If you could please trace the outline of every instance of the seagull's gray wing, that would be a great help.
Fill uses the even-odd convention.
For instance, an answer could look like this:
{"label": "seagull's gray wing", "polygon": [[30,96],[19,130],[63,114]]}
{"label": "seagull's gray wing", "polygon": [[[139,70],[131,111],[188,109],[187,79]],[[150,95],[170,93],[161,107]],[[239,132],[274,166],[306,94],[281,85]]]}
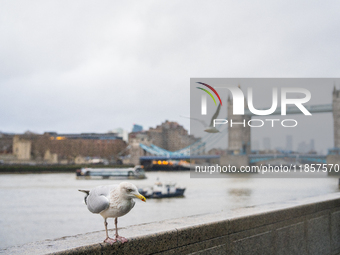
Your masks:
{"label": "seagull's gray wing", "polygon": [[179,117],[187,118],[198,121],[205,127],[207,127],[207,124],[202,120],[190,117],[181,116]]}
{"label": "seagull's gray wing", "polygon": [[135,206],[135,202],[134,199],[132,199],[131,204],[131,209]]}
{"label": "seagull's gray wing", "polygon": [[109,207],[109,201],[110,187],[108,186],[100,186],[91,190],[87,198],[87,204],[88,210],[92,212],[93,213],[99,213]]}
{"label": "seagull's gray wing", "polygon": [[220,111],[221,105],[220,103],[215,113],[212,118],[210,123],[210,127],[214,126],[213,125],[214,118],[215,120],[218,116]]}

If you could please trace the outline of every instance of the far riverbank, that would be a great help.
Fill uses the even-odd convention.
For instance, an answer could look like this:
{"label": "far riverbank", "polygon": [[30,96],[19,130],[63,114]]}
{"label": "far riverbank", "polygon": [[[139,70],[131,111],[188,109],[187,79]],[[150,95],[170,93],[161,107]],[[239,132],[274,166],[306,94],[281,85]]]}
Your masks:
{"label": "far riverbank", "polygon": [[39,174],[40,173],[75,173],[77,169],[84,168],[84,167],[99,168],[124,168],[133,167],[133,165],[53,165],[46,164],[42,165],[14,164],[9,165],[5,164],[4,165],[0,165],[0,174],[21,174],[25,173],[30,174],[35,173]]}

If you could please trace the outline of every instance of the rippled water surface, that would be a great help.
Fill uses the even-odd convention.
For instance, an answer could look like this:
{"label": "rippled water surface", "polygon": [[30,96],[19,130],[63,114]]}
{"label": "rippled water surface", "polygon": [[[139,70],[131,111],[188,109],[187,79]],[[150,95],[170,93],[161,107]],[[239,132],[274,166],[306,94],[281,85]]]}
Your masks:
{"label": "rippled water surface", "polygon": [[[119,180],[77,180],[74,174],[10,174],[0,175],[0,249],[29,242],[47,239],[51,239],[99,230],[103,230],[103,239],[105,235],[103,218],[88,211],[83,201],[84,194],[77,191],[80,189],[89,189],[96,186],[119,183]],[[313,178],[309,179],[297,178],[278,179],[272,178],[252,178],[251,176],[242,178],[190,179],[189,172],[147,172],[147,179],[131,181],[138,187],[144,187],[153,184],[158,177],[163,181],[173,181],[187,188],[184,198],[154,199],[148,199],[146,203],[138,200],[131,212],[119,219],[119,227],[191,215],[228,210],[241,207],[284,201],[336,192],[338,192],[338,178]],[[113,220],[109,218],[109,229],[114,227]]]}

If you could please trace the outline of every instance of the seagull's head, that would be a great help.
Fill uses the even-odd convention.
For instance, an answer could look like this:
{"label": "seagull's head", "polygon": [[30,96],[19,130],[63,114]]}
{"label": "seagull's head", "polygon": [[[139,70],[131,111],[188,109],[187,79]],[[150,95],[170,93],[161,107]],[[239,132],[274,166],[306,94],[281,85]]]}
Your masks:
{"label": "seagull's head", "polygon": [[139,193],[137,188],[134,184],[127,182],[123,182],[119,184],[120,188],[121,191],[124,197],[132,199],[133,198],[138,198],[143,201],[146,202],[146,200],[144,196]]}

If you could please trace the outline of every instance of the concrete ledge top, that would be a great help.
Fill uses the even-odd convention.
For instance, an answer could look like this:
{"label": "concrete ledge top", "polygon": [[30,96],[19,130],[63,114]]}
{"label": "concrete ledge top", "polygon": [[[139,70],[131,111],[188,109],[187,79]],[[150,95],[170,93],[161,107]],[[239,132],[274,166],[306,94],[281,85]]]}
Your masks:
{"label": "concrete ledge top", "polygon": [[195,228],[205,226],[207,233],[207,239],[220,235],[226,235],[240,231],[266,225],[271,223],[299,217],[303,215],[310,214],[340,206],[340,192],[315,197],[311,197],[299,200],[295,200],[278,203],[274,203],[219,212],[212,214],[197,215],[193,216],[125,227],[119,229],[119,233],[130,240],[124,244],[117,243],[112,246],[104,243],[105,235],[105,230],[64,237],[52,240],[47,240],[35,242],[0,250],[0,254],[47,254],[51,253],[58,254],[86,254],[86,250],[97,251],[99,255],[103,250],[109,249],[119,251],[129,250],[135,253],[143,253],[142,250],[148,248],[153,247],[152,252],[158,252],[160,246],[165,250],[190,243],[195,237]]}

